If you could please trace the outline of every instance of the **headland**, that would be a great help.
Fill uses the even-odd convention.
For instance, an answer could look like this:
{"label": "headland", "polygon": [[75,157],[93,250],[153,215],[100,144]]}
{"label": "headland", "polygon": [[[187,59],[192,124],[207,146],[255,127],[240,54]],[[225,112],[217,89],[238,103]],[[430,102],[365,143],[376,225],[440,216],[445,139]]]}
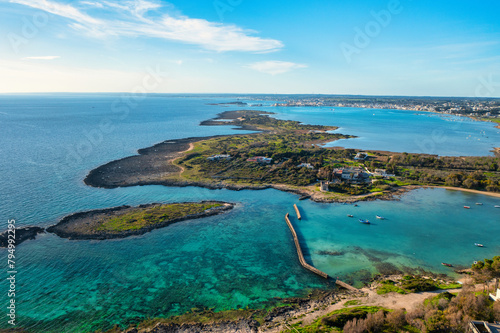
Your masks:
{"label": "headland", "polygon": [[391,200],[406,192],[421,186],[443,186],[464,188],[484,192],[500,192],[500,168],[497,157],[442,157],[437,155],[397,153],[381,151],[365,151],[335,147],[323,147],[325,143],[354,136],[332,133],[338,127],[303,124],[299,122],[272,118],[270,112],[240,110],[223,112],[214,119],[203,121],[200,125],[207,126],[231,125],[238,129],[252,130],[256,133],[169,140],[138,151],[137,155],[110,162],[91,171],[84,181],[89,186],[109,188],[143,185],[195,186],[213,189],[246,190],[259,190],[271,188],[291,192],[318,202],[351,202],[373,200]]}

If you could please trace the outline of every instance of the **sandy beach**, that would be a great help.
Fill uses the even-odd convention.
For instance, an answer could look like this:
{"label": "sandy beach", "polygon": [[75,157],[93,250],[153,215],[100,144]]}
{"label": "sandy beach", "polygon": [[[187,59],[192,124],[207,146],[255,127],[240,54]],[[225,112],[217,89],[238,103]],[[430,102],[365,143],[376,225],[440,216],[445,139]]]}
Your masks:
{"label": "sandy beach", "polygon": [[490,196],[493,197],[500,198],[500,193],[492,192],[481,191],[469,189],[459,188],[455,187],[437,186],[425,186],[422,188],[442,188],[453,191],[459,191],[472,193]]}

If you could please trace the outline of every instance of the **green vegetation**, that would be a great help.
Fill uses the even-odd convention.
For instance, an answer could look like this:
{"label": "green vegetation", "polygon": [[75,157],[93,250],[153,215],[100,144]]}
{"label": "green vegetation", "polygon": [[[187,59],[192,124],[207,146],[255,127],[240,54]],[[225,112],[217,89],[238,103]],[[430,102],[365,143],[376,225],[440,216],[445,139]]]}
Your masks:
{"label": "green vegetation", "polygon": [[166,221],[185,217],[189,215],[199,214],[209,209],[222,206],[222,203],[210,203],[205,202],[201,203],[181,203],[156,205],[145,208],[137,208],[127,211],[124,213],[110,216],[102,219],[96,229],[99,231],[106,231],[117,232],[129,230],[135,230],[160,223]]}
{"label": "green vegetation", "polygon": [[403,289],[397,286],[396,287],[396,282],[391,280],[383,280],[385,281],[381,281],[380,285],[377,289],[377,294],[381,295],[386,294],[392,292],[396,292],[402,294],[406,294],[407,292]]}
{"label": "green vegetation", "polygon": [[484,261],[479,261],[471,266],[476,282],[485,282],[490,280],[494,278],[496,279],[500,278],[500,256],[496,256],[491,259],[484,259]]}
{"label": "green vegetation", "polygon": [[408,181],[412,181],[416,184],[442,185],[495,192],[500,192],[500,159],[496,157],[440,157],[427,155],[409,154],[404,153],[392,156],[383,166],[393,170],[400,178]]}
{"label": "green vegetation", "polygon": [[457,289],[462,287],[462,285],[458,283],[452,283],[430,278],[426,278],[419,276],[409,275],[405,275],[400,281],[386,280],[381,281],[379,286],[377,288],[377,294],[381,295],[392,292],[396,292],[402,294],[414,293],[415,292],[432,291],[442,289]]}
{"label": "green vegetation", "polygon": [[324,332],[332,332],[332,329],[342,329],[346,323],[354,319],[364,319],[370,314],[381,312],[384,313],[392,311],[376,306],[362,306],[358,307],[354,307],[337,310],[330,313],[315,320],[312,324],[303,327],[300,322],[291,326],[299,332],[307,333]]}
{"label": "green vegetation", "polygon": [[360,305],[361,303],[361,301],[359,300],[351,300],[344,303],[345,308],[346,307],[349,306]]}
{"label": "green vegetation", "polygon": [[343,326],[343,331],[351,333],[376,332],[427,332],[431,333],[446,332],[455,332],[466,333],[468,321],[472,319],[482,321],[487,321],[492,322],[500,319],[500,303],[490,301],[486,295],[482,293],[475,295],[473,287],[466,287],[456,295],[446,292],[440,294],[426,299],[420,307],[408,312],[403,309],[395,310],[389,313],[385,313],[381,311],[374,314],[369,314],[363,319],[352,319]]}

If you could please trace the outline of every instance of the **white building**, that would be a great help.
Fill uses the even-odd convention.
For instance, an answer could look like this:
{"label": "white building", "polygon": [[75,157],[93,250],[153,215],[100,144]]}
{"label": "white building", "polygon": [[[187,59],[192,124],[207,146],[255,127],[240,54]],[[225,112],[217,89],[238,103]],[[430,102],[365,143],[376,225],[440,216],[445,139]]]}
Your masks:
{"label": "white building", "polygon": [[207,158],[207,160],[213,161],[226,160],[230,160],[231,158],[231,156],[227,154],[216,154],[218,155],[214,155]]}
{"label": "white building", "polygon": [[302,163],[296,167],[306,167],[306,168],[314,170],[314,167],[309,163]]}
{"label": "white building", "polygon": [[489,295],[490,299],[493,299],[491,300],[496,301],[500,299],[500,289],[497,289],[497,290],[495,295],[490,293]]}
{"label": "white building", "polygon": [[369,156],[366,153],[360,152],[359,153],[358,152],[354,158],[354,160],[364,160]]}

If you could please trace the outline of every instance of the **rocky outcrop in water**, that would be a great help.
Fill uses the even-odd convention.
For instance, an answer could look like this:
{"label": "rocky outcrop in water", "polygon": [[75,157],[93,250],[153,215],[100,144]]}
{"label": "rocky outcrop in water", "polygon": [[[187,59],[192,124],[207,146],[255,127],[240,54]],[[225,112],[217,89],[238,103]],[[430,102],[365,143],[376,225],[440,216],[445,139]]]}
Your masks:
{"label": "rocky outcrop in water", "polygon": [[[230,203],[215,201],[203,201],[199,203],[219,203],[223,206],[208,209],[200,213],[191,214],[176,218],[166,220],[137,229],[125,230],[117,232],[112,232],[104,230],[98,230],[98,226],[101,222],[103,218],[114,216],[116,214],[129,212],[130,210],[144,209],[160,204],[152,203],[154,204],[141,205],[137,207],[123,206],[75,213],[65,217],[57,224],[46,229],[47,232],[53,233],[63,238],[76,239],[87,239],[100,240],[122,238],[137,235],[141,235],[156,229],[164,227],[177,222],[217,215],[232,209],[234,205]],[[182,203],[172,203],[175,204],[184,204]]]}
{"label": "rocky outcrop in water", "polygon": [[[44,228],[33,226],[29,226],[27,227],[17,228],[15,231],[15,244],[16,246],[23,242],[27,240],[31,240],[35,239],[38,234],[45,232]],[[9,234],[12,235],[12,232],[6,231],[0,234],[0,247],[7,247],[8,245]]]}

